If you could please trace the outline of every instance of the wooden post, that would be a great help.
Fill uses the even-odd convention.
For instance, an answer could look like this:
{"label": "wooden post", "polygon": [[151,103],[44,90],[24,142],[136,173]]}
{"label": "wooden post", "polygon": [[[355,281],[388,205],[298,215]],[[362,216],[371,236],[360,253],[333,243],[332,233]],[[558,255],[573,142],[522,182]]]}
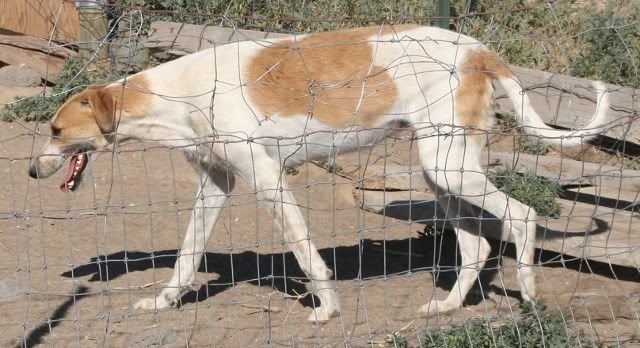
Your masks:
{"label": "wooden post", "polygon": [[78,43],[80,56],[83,61],[91,61],[91,66],[95,68],[102,69],[106,68],[108,64],[108,44],[105,40],[108,28],[107,15],[101,6],[80,6],[78,10],[80,21],[80,30]]}

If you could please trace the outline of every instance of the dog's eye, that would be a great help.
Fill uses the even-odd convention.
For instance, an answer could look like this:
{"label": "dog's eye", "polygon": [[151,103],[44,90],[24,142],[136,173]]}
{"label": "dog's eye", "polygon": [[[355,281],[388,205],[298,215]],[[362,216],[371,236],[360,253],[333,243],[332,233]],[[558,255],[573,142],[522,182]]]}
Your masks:
{"label": "dog's eye", "polygon": [[79,102],[81,102],[81,105],[89,105],[89,103],[88,99],[83,99]]}
{"label": "dog's eye", "polygon": [[57,137],[60,135],[61,130],[59,128],[52,126],[51,125],[51,130],[52,136]]}

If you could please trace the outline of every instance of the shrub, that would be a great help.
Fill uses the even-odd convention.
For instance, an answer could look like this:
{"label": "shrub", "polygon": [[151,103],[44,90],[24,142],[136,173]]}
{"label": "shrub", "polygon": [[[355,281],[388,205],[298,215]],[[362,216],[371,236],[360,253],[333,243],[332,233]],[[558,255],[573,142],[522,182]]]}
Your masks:
{"label": "shrub", "polygon": [[[240,28],[250,28],[282,32],[305,32],[331,30],[348,27],[378,24],[391,21],[402,22],[404,17],[425,17],[434,15],[436,7],[436,1],[408,0],[395,1],[385,0],[318,0],[314,1],[300,0],[234,0],[230,1],[224,0],[116,0],[116,3],[124,5],[135,5],[154,10],[167,10],[172,12],[153,16],[155,20],[159,19],[185,22],[196,24],[219,22],[222,16],[233,19],[234,25]],[[316,19],[328,19],[323,21]],[[193,15],[199,13],[203,15]]]}
{"label": "shrub", "polygon": [[561,315],[547,313],[546,308],[541,302],[525,302],[521,304],[522,311],[521,315],[505,323],[499,324],[492,320],[486,319],[478,319],[470,320],[460,326],[455,326],[445,330],[426,331],[421,346],[425,348],[438,348],[442,347],[457,348],[475,347],[480,348],[508,348],[515,347],[528,348],[549,347],[560,348],[583,347],[594,347],[593,343],[585,337],[583,333],[572,329]]}
{"label": "shrub", "polygon": [[[544,1],[508,0],[497,2],[493,0],[477,0],[472,2],[471,11],[482,12],[495,11],[495,15],[471,17],[457,24],[464,33],[484,41],[497,51],[511,64],[537,69],[592,79],[600,79],[610,83],[635,87],[640,86],[638,57],[640,57],[640,27],[636,19],[640,16],[640,2],[631,2],[606,1],[606,6],[604,11],[592,5],[582,5],[569,1],[557,1],[552,3]],[[463,2],[452,1],[452,14],[464,13]],[[526,6],[528,10],[517,12],[507,12],[511,9]]]}
{"label": "shrub", "polygon": [[576,58],[572,64],[571,75],[600,79],[614,84],[630,86],[636,88],[640,87],[639,64],[637,60],[640,55],[640,27],[637,23],[637,19],[640,15],[640,5],[637,3],[628,5],[628,13],[626,17],[616,15],[611,6],[606,9],[603,15],[590,17],[590,22],[593,29],[588,31],[581,36],[581,40],[585,43],[585,47]]}
{"label": "shrub", "polygon": [[398,333],[395,333],[390,335],[390,342],[393,346],[395,348],[407,348],[408,346],[408,341],[406,337]]}
{"label": "shrub", "polygon": [[[471,12],[496,12],[492,15],[472,16],[456,24],[462,32],[478,39],[487,44],[495,50],[510,64],[536,69],[561,73],[569,73],[570,57],[575,56],[581,48],[572,36],[588,28],[589,23],[584,19],[592,13],[585,9],[579,13],[574,13],[574,5],[568,1],[559,1],[551,5],[546,2],[539,1],[511,0],[500,1],[490,0],[477,0],[472,2]],[[452,12],[459,14],[464,13],[461,2],[454,2],[455,6]],[[509,12],[515,8],[528,8],[523,11]]]}
{"label": "shrub", "polygon": [[516,139],[517,145],[517,152],[524,153],[534,155],[543,155],[547,153],[549,146],[545,143],[538,137],[533,135],[519,134]]}
{"label": "shrub", "polygon": [[513,198],[533,208],[539,215],[554,218],[559,217],[561,210],[559,203],[556,200],[560,190],[560,185],[552,181],[545,177],[538,176],[530,172],[524,173],[517,172],[516,168],[508,167],[504,167],[489,173],[489,180],[497,187]]}

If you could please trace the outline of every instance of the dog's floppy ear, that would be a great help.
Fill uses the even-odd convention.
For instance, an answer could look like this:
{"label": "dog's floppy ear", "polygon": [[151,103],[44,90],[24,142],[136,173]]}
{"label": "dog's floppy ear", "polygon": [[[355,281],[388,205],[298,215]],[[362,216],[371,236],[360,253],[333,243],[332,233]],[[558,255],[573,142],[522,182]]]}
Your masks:
{"label": "dog's floppy ear", "polygon": [[96,122],[102,133],[110,133],[114,131],[115,127],[115,99],[110,91],[106,88],[99,86],[93,87],[88,90],[89,97],[88,100],[93,111]]}

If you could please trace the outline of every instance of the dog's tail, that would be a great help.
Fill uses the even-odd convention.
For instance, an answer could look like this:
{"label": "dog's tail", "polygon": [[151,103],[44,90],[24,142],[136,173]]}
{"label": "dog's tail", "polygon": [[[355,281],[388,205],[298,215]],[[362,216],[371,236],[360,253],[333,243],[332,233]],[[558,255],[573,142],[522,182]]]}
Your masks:
{"label": "dog's tail", "polygon": [[601,81],[594,81],[592,84],[596,92],[596,105],[595,112],[588,124],[581,129],[577,130],[561,130],[552,128],[545,124],[543,120],[532,106],[529,97],[524,91],[522,86],[513,73],[511,76],[501,76],[497,79],[506,91],[518,115],[518,121],[519,125],[523,126],[525,132],[534,135],[540,136],[541,140],[554,145],[571,146],[576,146],[602,132],[607,122],[607,111],[609,108],[609,98],[606,87]]}
{"label": "dog's tail", "polygon": [[606,112],[609,108],[609,98],[606,87],[601,81],[594,81],[593,86],[597,92],[595,113],[585,127],[579,130],[561,130],[552,128],[545,124],[543,120],[532,106],[529,98],[515,74],[503,63],[497,55],[486,49],[480,49],[473,52],[466,60],[462,67],[463,71],[477,78],[482,75],[499,82],[507,92],[510,99],[518,115],[518,124],[523,127],[526,133],[539,136],[543,142],[564,146],[576,146],[602,132],[608,121]]}

